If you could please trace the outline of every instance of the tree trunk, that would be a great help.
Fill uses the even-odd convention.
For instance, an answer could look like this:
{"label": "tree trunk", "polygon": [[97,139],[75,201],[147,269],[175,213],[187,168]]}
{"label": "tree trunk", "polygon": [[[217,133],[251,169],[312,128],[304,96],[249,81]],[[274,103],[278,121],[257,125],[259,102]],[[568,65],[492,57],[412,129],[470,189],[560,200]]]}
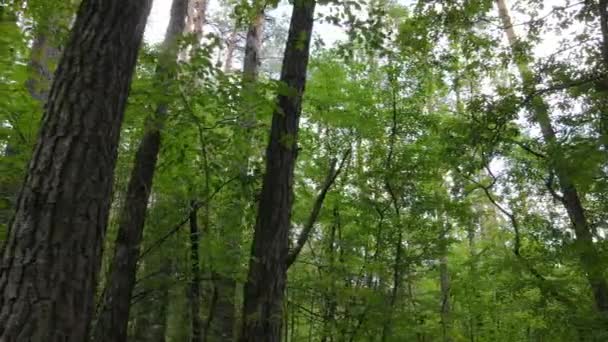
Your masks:
{"label": "tree trunk", "polygon": [[202,342],[202,322],[200,313],[201,301],[201,290],[200,286],[201,280],[200,259],[199,252],[200,230],[198,225],[197,210],[192,210],[190,214],[190,240],[191,244],[190,249],[191,274],[190,289],[190,294],[191,322],[191,342]]}
{"label": "tree trunk", "polygon": [[136,342],[165,342],[166,338],[167,325],[169,302],[169,289],[171,285],[173,270],[173,265],[171,261],[165,259],[161,263],[162,271],[159,276],[163,277],[157,289],[140,303],[133,306],[136,313],[136,319],[134,319],[134,327],[131,335],[128,340]]}
{"label": "tree trunk", "polygon": [[[247,184],[241,182],[236,188],[232,204],[227,209],[225,230],[221,232],[226,253],[221,259],[223,263],[227,265],[226,272],[215,272],[213,276],[217,300],[211,313],[213,319],[210,326],[211,330],[208,335],[211,342],[230,341],[234,340],[234,332],[236,317],[235,303],[237,287],[236,275],[240,266],[240,244],[247,201]],[[243,118],[240,126],[245,132],[234,137],[238,150],[232,169],[241,173],[241,179],[246,180],[249,161],[252,151],[246,147],[251,145],[251,127],[255,125],[256,115],[255,105],[250,105],[256,93],[256,84],[260,62],[260,53],[262,41],[264,18],[264,12],[261,8],[248,28],[243,69],[243,94],[245,105],[243,109]]]}
{"label": "tree trunk", "polygon": [[18,202],[15,217],[3,252],[2,269],[0,273],[0,341],[85,341],[90,327],[96,283],[101,261],[102,248],[108,217],[120,129],[132,76],[151,1],[125,2],[114,0],[84,0],[80,7],[70,38],[58,67],[48,100],[40,134]]}
{"label": "tree trunk", "polygon": [[203,31],[206,19],[206,13],[208,2],[207,0],[191,0],[188,8],[186,30],[189,34],[190,33],[194,34],[197,39],[197,44],[200,43],[201,38],[202,40]]}
{"label": "tree trunk", "polygon": [[[148,117],[146,130],[139,144],[129,182],[124,206],[121,210],[114,254],[107,283],[107,287],[102,300],[102,309],[95,328],[94,341],[102,342],[109,341],[126,341],[130,307],[130,300],[136,277],[136,269],[144,227],[148,202],[153,180],[157,158],[161,143],[161,128],[168,109],[167,103],[158,103],[155,114]],[[162,86],[166,86],[168,81],[175,76],[167,74],[177,57],[177,39],[183,33],[187,8],[187,0],[174,0],[172,5],[170,22],[167,30],[162,53],[157,71],[158,83]]]}
{"label": "tree trunk", "polygon": [[287,254],[291,211],[293,199],[293,176],[297,150],[297,137],[302,97],[304,92],[313,24],[313,19],[315,4],[314,0],[295,1],[280,80],[289,88],[289,94],[279,94],[277,98],[278,107],[273,113],[269,144],[267,148],[266,161],[266,171],[263,181],[254,235],[248,276],[244,292],[243,325],[240,342],[257,341],[276,342],[280,341],[283,315],[283,299],[287,274],[286,261]]}
{"label": "tree trunk", "polygon": [[[561,200],[566,210],[575,231],[575,245],[582,268],[593,292],[596,308],[604,316],[608,318],[608,286],[603,275],[603,264],[597,249],[593,241],[592,235],[582,203],[576,187],[570,176],[563,167],[567,162],[563,158],[549,114],[549,105],[539,96],[534,94],[535,81],[531,71],[526,64],[520,63],[518,65],[525,91],[530,95],[531,101],[530,109],[534,116],[534,121],[540,126],[542,135],[547,147],[547,151],[549,166],[556,174],[562,194]],[[517,53],[517,37],[513,28],[505,0],[497,0],[499,11],[507,37],[513,53]]]}
{"label": "tree trunk", "polygon": [[439,238],[440,244],[440,251],[441,253],[439,261],[441,304],[441,312],[440,310],[441,318],[442,336],[444,342],[449,342],[453,341],[452,336],[451,308],[450,303],[451,289],[448,265],[448,245],[447,234],[449,230],[446,230],[442,232]]}
{"label": "tree trunk", "polygon": [[[599,96],[600,108],[599,133],[600,137],[600,143],[604,148],[604,152],[608,152],[608,99],[606,99],[608,92],[608,76],[598,80],[596,87],[603,95]],[[599,0],[598,7],[601,32],[602,36],[601,43],[601,54],[604,67],[604,72],[608,72],[608,0]]]}
{"label": "tree trunk", "polygon": [[237,45],[237,38],[238,32],[237,27],[238,29],[237,23],[235,23],[234,27],[229,36],[226,42],[226,54],[224,66],[224,73],[228,73],[232,71],[233,67],[234,52],[235,52]]}
{"label": "tree trunk", "polygon": [[[29,94],[40,107],[36,109],[42,110],[47,99],[54,69],[53,67],[60,55],[60,50],[56,45],[58,39],[48,39],[58,33],[56,28],[58,14],[53,12],[44,28],[37,27],[33,40],[28,67],[29,78],[25,82],[25,86]],[[7,174],[14,173],[13,177],[3,177],[0,181],[0,225],[8,225],[15,209],[20,186],[26,169],[14,161],[9,164],[15,166],[10,170],[4,170]],[[29,157],[29,152],[31,152],[30,139],[25,138],[31,135],[18,133],[18,127],[13,127],[15,134],[10,134],[20,139],[9,139],[6,143],[3,153],[5,157],[9,157],[14,160],[26,161]],[[15,113],[15,116],[21,117],[20,113]]]}

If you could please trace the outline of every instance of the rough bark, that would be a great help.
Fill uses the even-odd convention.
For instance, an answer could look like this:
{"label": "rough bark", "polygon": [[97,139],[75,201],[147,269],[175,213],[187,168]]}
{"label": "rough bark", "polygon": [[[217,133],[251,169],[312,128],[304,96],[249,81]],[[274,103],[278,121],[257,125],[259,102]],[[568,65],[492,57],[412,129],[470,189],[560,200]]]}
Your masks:
{"label": "rough bark", "polygon": [[[168,109],[167,103],[162,102],[157,105],[156,113],[147,119],[147,127],[138,147],[130,177],[124,205],[121,209],[115,248],[101,310],[95,329],[94,340],[99,342],[112,341],[126,341],[130,307],[130,300],[135,282],[137,264],[144,227],[148,203],[159,150],[161,143],[161,128]],[[166,86],[169,79],[174,77],[168,70],[172,69],[170,64],[175,62],[177,55],[177,39],[183,33],[187,8],[187,0],[173,0],[170,22],[168,26],[157,72],[158,83],[162,86]]]}
{"label": "rough bark", "polygon": [[[533,113],[533,119],[539,126],[546,145],[549,166],[555,173],[559,182],[559,187],[562,193],[560,199],[566,210],[575,232],[575,246],[580,262],[593,293],[596,308],[602,315],[608,317],[608,286],[603,274],[602,261],[594,242],[591,230],[577,188],[570,176],[562,165],[568,165],[563,158],[549,114],[549,106],[540,96],[536,95],[534,90],[535,84],[534,77],[526,64],[518,63],[518,67],[523,81],[524,90],[530,98],[529,110]],[[517,37],[514,30],[505,0],[497,0],[500,15],[508,41],[514,53],[517,53]]]}
{"label": "rough bark", "polygon": [[200,313],[201,301],[201,290],[200,286],[201,280],[200,259],[199,252],[200,230],[198,224],[197,211],[195,210],[190,213],[190,255],[191,269],[190,290],[189,295],[190,295],[191,321],[191,331],[190,342],[202,342],[202,329],[203,325]]}
{"label": "rough bark", "polygon": [[289,94],[279,94],[277,98],[278,108],[273,112],[269,144],[266,153],[266,168],[260,197],[253,241],[248,275],[244,293],[243,324],[240,341],[259,341],[276,342],[280,341],[283,316],[283,302],[287,268],[286,263],[291,211],[293,200],[293,176],[297,150],[297,138],[302,97],[304,92],[309,55],[315,4],[315,0],[303,0],[294,3],[291,21],[280,80],[289,88]]}
{"label": "rough bark", "polygon": [[81,4],[70,38],[60,62],[51,88],[38,140],[18,202],[15,217],[4,249],[0,277],[0,341],[85,341],[90,327],[96,283],[101,261],[101,254],[110,205],[113,177],[120,129],[132,76],[151,3],[149,0],[136,2],[85,0]]}

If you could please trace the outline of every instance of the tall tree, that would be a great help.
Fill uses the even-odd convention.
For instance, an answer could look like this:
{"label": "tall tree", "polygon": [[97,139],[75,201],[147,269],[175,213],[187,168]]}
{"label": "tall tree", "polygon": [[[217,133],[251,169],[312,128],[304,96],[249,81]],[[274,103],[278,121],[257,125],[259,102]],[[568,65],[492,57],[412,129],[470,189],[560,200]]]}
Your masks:
{"label": "tall tree", "polygon": [[277,107],[272,116],[270,139],[266,153],[266,169],[261,190],[253,241],[248,275],[244,291],[243,322],[240,341],[266,341],[271,342],[280,341],[283,316],[283,301],[287,269],[286,260],[288,248],[290,221],[293,198],[293,178],[297,149],[297,140],[302,99],[305,87],[316,0],[304,0],[294,2],[292,15],[280,79],[288,89],[277,96]]}
{"label": "tall tree", "polygon": [[[592,290],[597,310],[608,319],[608,285],[603,274],[603,263],[597,248],[593,241],[593,236],[589,221],[581,200],[580,194],[574,181],[567,170],[568,161],[564,157],[549,112],[550,107],[542,97],[535,92],[536,83],[534,75],[525,62],[519,61],[517,65],[523,84],[524,91],[530,99],[530,104],[528,108],[533,115],[533,120],[540,128],[546,147],[548,166],[558,179],[561,195],[554,194],[565,208],[575,232],[575,246],[582,268],[586,274],[587,280]],[[521,52],[505,0],[497,0],[499,12],[508,41],[514,55],[518,56]]]}
{"label": "tall tree", "polygon": [[[159,150],[161,145],[161,130],[168,111],[167,99],[162,99],[157,105],[155,113],[147,117],[145,133],[138,146],[128,186],[125,200],[120,215],[114,254],[106,287],[102,301],[102,308],[95,327],[94,341],[126,341],[132,292],[135,284],[137,264],[151,189]],[[177,54],[178,50],[178,38],[184,31],[188,5],[188,0],[173,0],[170,20],[166,33],[157,70],[157,82],[160,87],[167,87],[175,76]]]}
{"label": "tall tree", "polygon": [[0,341],[86,341],[91,319],[95,288],[100,265],[103,240],[108,219],[120,128],[133,72],[151,4],[150,0],[135,2],[84,0],[80,6],[72,31],[55,75],[49,96],[39,137],[18,202],[16,212],[3,253],[0,275]]}
{"label": "tall tree", "polygon": [[233,339],[236,317],[235,304],[236,300],[237,282],[236,276],[240,263],[241,254],[239,250],[243,227],[245,222],[244,218],[247,204],[247,174],[252,151],[250,147],[252,140],[252,129],[256,121],[256,85],[259,71],[265,16],[265,7],[257,0],[254,4],[255,10],[247,31],[242,76],[242,96],[244,105],[242,109],[242,118],[239,123],[238,132],[234,137],[237,150],[233,165],[231,169],[239,173],[239,177],[242,181],[237,184],[231,205],[227,207],[225,230],[221,236],[226,249],[225,256],[221,258],[227,265],[228,275],[221,272],[214,272],[213,278],[217,299],[211,313],[213,320],[210,325],[209,341],[225,341]]}

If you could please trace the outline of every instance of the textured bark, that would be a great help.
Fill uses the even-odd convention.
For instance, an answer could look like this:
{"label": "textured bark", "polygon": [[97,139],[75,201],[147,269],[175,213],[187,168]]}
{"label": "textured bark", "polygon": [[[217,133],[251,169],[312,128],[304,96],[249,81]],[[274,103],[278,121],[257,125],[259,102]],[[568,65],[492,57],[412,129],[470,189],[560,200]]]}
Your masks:
{"label": "textured bark", "polygon": [[191,331],[190,342],[202,342],[202,322],[200,313],[201,301],[201,287],[200,289],[201,278],[200,261],[199,250],[200,230],[198,224],[197,211],[193,210],[190,215],[190,240],[191,244],[190,249],[191,275],[189,296],[190,294],[191,322]]}
{"label": "textured bark", "polygon": [[304,92],[308,62],[315,4],[315,0],[303,0],[294,3],[293,11],[280,80],[289,88],[289,94],[278,94],[278,108],[273,112],[269,144],[266,153],[266,168],[260,198],[253,241],[248,275],[244,293],[243,324],[240,341],[257,341],[276,342],[280,341],[283,316],[283,302],[287,268],[286,263],[291,212],[293,200],[293,176],[297,150],[297,139],[302,97]]}
{"label": "textured bark", "polygon": [[[563,159],[553,126],[549,114],[549,106],[541,97],[535,94],[535,83],[533,75],[526,64],[518,63],[518,67],[523,81],[524,89],[531,99],[529,108],[534,116],[534,120],[539,126],[546,145],[549,165],[557,177],[562,194],[561,199],[575,232],[575,245],[582,268],[586,274],[587,280],[593,292],[596,308],[603,315],[608,317],[608,286],[603,274],[602,260],[594,243],[593,238],[581,200],[575,184],[562,165],[567,165],[567,161]],[[513,52],[517,53],[517,37],[514,30],[505,0],[497,0],[499,11],[508,40]]]}
{"label": "textured bark", "polygon": [[112,185],[120,129],[129,88],[151,1],[128,2],[113,0],[86,0],[81,4],[70,38],[55,74],[38,140],[18,202],[16,213],[3,254],[0,276],[0,341],[85,341],[90,326],[96,282],[101,261],[101,254],[110,205]]}
{"label": "textured bark", "polygon": [[[161,127],[167,112],[167,103],[158,103],[156,113],[149,117],[144,135],[139,143],[129,181],[125,202],[120,214],[117,238],[106,289],[102,301],[102,309],[98,318],[93,341],[103,342],[108,341],[126,341],[132,290],[135,283],[137,264],[144,227],[148,202],[153,180],[157,158],[161,143]],[[172,70],[170,63],[174,63],[177,57],[177,39],[183,33],[187,11],[187,0],[174,0],[172,5],[170,21],[163,46],[162,56],[159,63],[157,77],[161,86],[166,84],[175,75],[168,75],[168,70]]]}

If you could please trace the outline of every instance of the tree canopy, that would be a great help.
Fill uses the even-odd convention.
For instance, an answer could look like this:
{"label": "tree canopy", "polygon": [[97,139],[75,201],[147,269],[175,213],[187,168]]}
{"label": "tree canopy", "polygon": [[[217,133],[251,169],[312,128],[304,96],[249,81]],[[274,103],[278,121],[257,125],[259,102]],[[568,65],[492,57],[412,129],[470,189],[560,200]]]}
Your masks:
{"label": "tree canopy", "polygon": [[0,340],[5,341],[221,341],[321,341],[446,341],[608,341],[608,0],[355,0],[351,1],[173,0],[164,42],[140,42],[151,2],[109,1],[6,0],[0,7],[0,240],[3,244],[0,274]]}

